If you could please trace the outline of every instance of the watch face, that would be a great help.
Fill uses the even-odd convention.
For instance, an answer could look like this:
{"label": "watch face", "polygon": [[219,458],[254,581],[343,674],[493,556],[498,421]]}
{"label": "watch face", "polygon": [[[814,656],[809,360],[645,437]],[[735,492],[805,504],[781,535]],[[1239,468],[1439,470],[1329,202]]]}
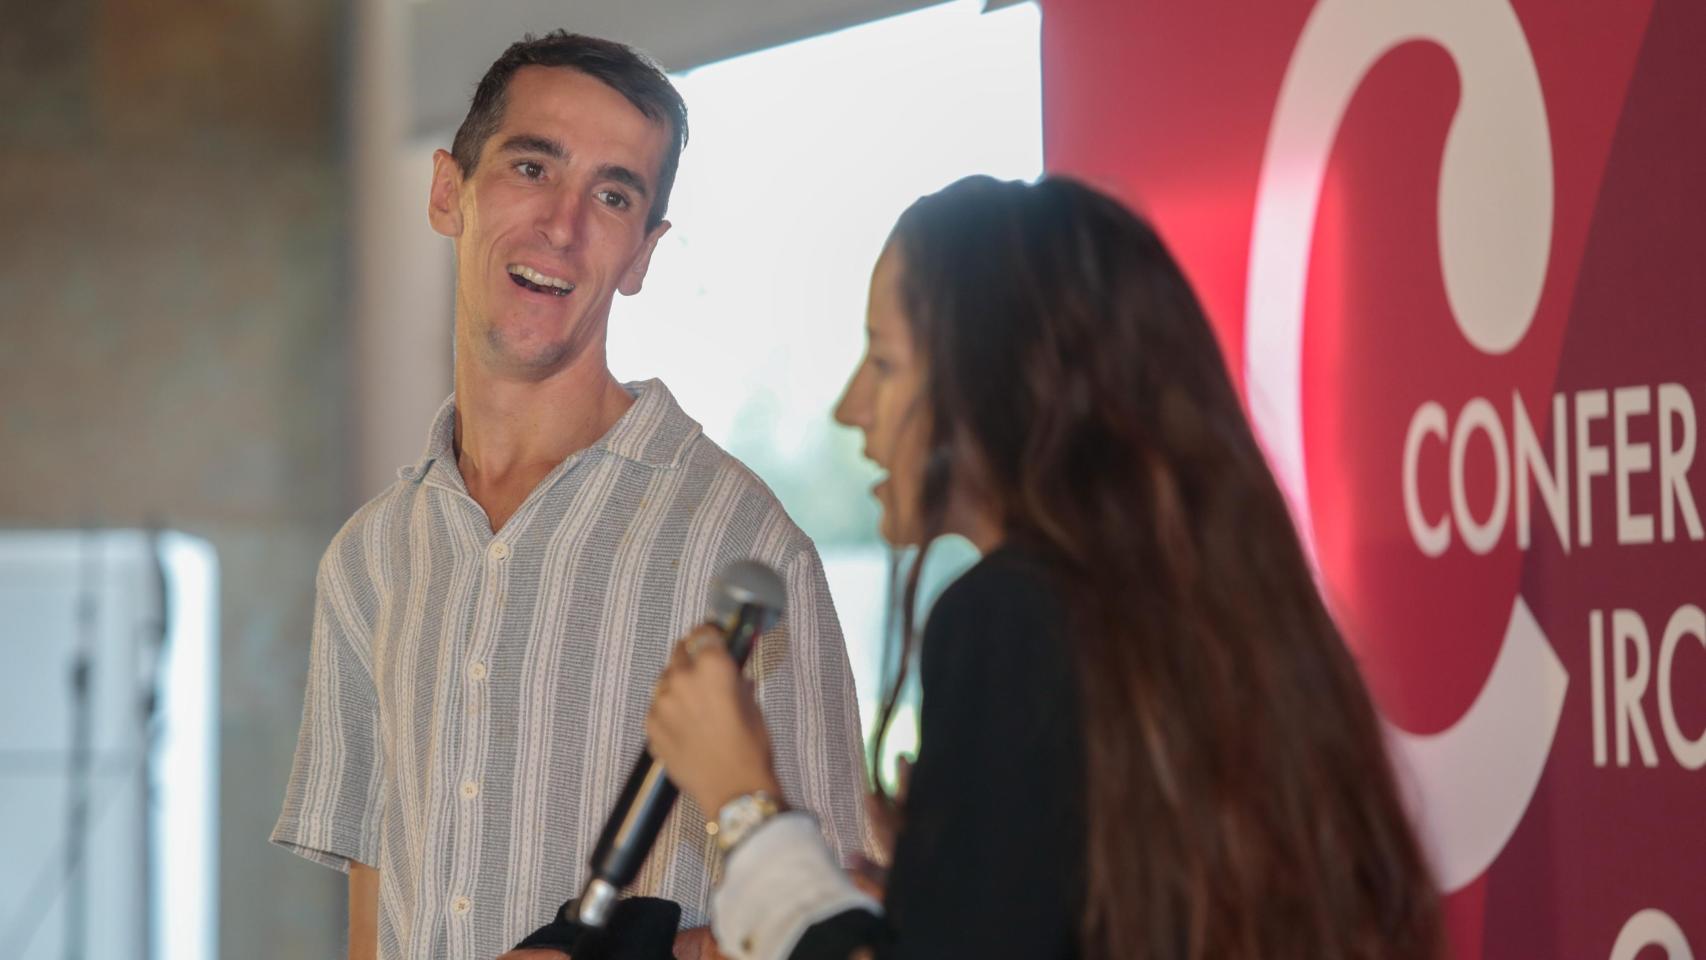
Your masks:
{"label": "watch face", "polygon": [[743,836],[778,812],[778,805],[764,793],[760,792],[736,797],[723,806],[718,814],[717,827],[714,833],[720,848],[726,852],[736,845]]}

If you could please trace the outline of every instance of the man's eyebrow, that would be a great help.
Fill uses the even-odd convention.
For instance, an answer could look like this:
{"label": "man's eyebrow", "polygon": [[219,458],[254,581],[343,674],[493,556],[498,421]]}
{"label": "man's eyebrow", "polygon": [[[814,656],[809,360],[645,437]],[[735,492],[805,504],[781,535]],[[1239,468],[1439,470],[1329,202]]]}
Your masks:
{"label": "man's eyebrow", "polygon": [[599,178],[610,180],[623,184],[636,192],[642,197],[649,197],[649,189],[644,178],[627,167],[613,164],[605,164],[598,169]]}
{"label": "man's eyebrow", "polygon": [[567,155],[567,151],[560,142],[540,135],[532,134],[517,134],[506,139],[499,148],[500,152],[509,153],[533,153],[542,154],[556,160],[564,159]]}

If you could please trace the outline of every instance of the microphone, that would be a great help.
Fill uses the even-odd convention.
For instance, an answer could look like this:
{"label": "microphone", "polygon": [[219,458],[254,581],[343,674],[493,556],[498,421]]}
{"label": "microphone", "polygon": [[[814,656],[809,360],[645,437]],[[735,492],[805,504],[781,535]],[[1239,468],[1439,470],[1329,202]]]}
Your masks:
{"label": "microphone", "polygon": [[[679,791],[647,750],[639,757],[602,832],[590,862],[590,875],[578,900],[574,919],[586,930],[603,930],[622,890],[635,879],[676,799]],[[776,622],[785,607],[786,590],[780,576],[767,565],[753,560],[739,560],[724,567],[711,587],[711,608],[706,622],[722,631],[729,651],[738,668],[743,667],[755,640]]]}

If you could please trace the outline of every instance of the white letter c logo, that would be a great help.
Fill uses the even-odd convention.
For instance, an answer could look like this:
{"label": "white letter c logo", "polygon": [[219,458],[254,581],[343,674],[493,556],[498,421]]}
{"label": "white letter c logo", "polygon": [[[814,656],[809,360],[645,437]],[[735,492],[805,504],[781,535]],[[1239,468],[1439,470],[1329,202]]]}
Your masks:
{"label": "white letter c logo", "polygon": [[[1247,292],[1246,381],[1251,413],[1310,554],[1312,532],[1303,444],[1301,383],[1303,315],[1311,240],[1327,162],[1346,108],[1367,74],[1393,47],[1416,40],[1436,42],[1453,57],[1461,78],[1462,98],[1447,135],[1440,179],[1438,240],[1446,291],[1455,322],[1468,341],[1484,353],[1503,354],[1520,342],[1533,320],[1549,262],[1553,207],[1550,138],[1540,81],[1524,33],[1507,0],[1321,0],[1305,27],[1282,83],[1258,187]],[[1386,724],[1395,763],[1412,778],[1406,785],[1418,829],[1443,890],[1458,890],[1484,872],[1502,850],[1527,809],[1555,736],[1568,676],[1523,600],[1518,595],[1491,673],[1474,703],[1451,728],[1434,736],[1417,736]]]}

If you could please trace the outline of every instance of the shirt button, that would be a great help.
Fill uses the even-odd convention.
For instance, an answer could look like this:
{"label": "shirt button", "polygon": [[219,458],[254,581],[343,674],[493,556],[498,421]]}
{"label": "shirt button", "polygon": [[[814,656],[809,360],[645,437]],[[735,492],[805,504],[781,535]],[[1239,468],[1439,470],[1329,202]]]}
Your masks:
{"label": "shirt button", "polygon": [[464,896],[455,898],[452,904],[452,909],[455,914],[460,915],[466,915],[471,909],[472,904],[470,899]]}
{"label": "shirt button", "polygon": [[483,662],[474,662],[469,669],[469,675],[472,680],[479,681],[484,679],[487,675],[487,669]]}
{"label": "shirt button", "polygon": [[507,559],[510,553],[510,549],[506,542],[499,540],[492,543],[488,550],[488,554],[491,559],[495,561],[501,561]]}
{"label": "shirt button", "polygon": [[473,799],[479,794],[479,788],[478,783],[471,781],[464,781],[461,785],[461,795],[466,799]]}

